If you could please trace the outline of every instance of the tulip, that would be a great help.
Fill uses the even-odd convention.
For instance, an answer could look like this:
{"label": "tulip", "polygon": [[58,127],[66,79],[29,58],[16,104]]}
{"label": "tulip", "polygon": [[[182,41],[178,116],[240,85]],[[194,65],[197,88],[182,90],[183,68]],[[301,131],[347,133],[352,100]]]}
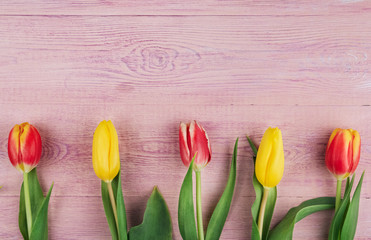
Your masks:
{"label": "tulip", "polygon": [[188,167],[193,159],[193,169],[196,175],[196,198],[197,220],[198,236],[198,240],[204,240],[204,233],[202,219],[201,192],[201,170],[210,162],[211,156],[211,150],[209,141],[207,133],[201,125],[195,121],[191,121],[193,122],[187,124],[183,123],[180,123],[179,130],[179,139],[180,153],[183,164]]}
{"label": "tulip", "polygon": [[284,153],[283,148],[282,135],[280,129],[276,128],[268,128],[264,134],[260,145],[258,151],[256,160],[255,173],[258,180],[263,186],[268,188],[275,187],[279,183],[282,178],[284,169]]}
{"label": "tulip", "polygon": [[106,182],[111,182],[115,178],[118,173],[120,169],[120,163],[118,142],[118,138],[116,130],[114,126],[111,121],[107,121],[103,120],[98,126],[95,131],[93,139],[92,156],[93,167],[96,174],[100,179]]}
{"label": "tulip", "polygon": [[334,175],[337,180],[337,189],[335,209],[336,211],[340,205],[341,197],[341,187],[342,181],[354,173],[358,165],[360,157],[360,150],[361,142],[359,133],[355,130],[351,129],[344,129],[336,128],[332,133],[328,142],[326,150],[325,161],[327,167],[330,172]]}
{"label": "tulip", "polygon": [[279,183],[282,178],[284,169],[284,156],[282,136],[280,129],[276,128],[271,128],[269,127],[264,134],[259,147],[256,159],[255,170],[256,177],[261,184],[263,185],[264,189],[263,196],[260,209],[258,221],[258,227],[261,238],[262,236],[262,232],[264,219],[265,209],[269,193],[270,188],[275,187]]}
{"label": "tulip", "polygon": [[194,157],[194,162],[193,166],[195,171],[199,171],[205,167],[210,161],[211,157],[211,150],[209,141],[207,133],[201,125],[195,121],[191,121],[193,122],[187,124],[183,123],[180,123],[179,132],[179,140],[180,152],[181,158],[185,166],[189,166]]}
{"label": "tulip", "polygon": [[331,136],[327,145],[326,153],[325,158],[326,165],[329,171],[339,180],[344,180],[349,176],[354,173],[358,165],[360,157],[360,148],[361,142],[359,133],[355,130],[350,129],[346,129],[348,130],[336,128],[333,132]]}
{"label": "tulip", "polygon": [[107,184],[108,191],[114,216],[117,229],[119,229],[118,223],[116,201],[113,192],[112,185],[112,181],[117,175],[120,169],[120,163],[118,142],[118,138],[116,130],[114,126],[110,120],[108,121],[103,120],[96,129],[93,137],[92,156],[93,167],[96,174],[99,178]]}
{"label": "tulip", "polygon": [[42,144],[40,135],[35,127],[26,122],[19,125],[15,125],[9,134],[8,143],[8,154],[10,161],[14,167],[23,173],[24,181],[23,180],[24,188],[25,203],[26,215],[26,219],[29,238],[32,231],[32,225],[33,225],[31,208],[30,191],[28,179],[28,173],[34,169],[40,160],[42,149]]}
{"label": "tulip", "polygon": [[42,145],[41,138],[39,133],[35,127],[26,122],[19,125],[15,125],[9,134],[8,143],[8,153],[10,161],[14,167],[23,173],[29,173],[32,169],[36,167],[40,160],[42,149]]}

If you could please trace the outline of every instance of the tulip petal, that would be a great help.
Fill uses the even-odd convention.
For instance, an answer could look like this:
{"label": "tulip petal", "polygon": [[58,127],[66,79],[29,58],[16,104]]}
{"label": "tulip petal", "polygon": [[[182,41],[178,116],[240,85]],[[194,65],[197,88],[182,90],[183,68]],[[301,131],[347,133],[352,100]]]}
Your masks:
{"label": "tulip petal", "polygon": [[109,120],[107,123],[107,127],[109,132],[110,140],[110,146],[109,165],[109,178],[113,180],[118,173],[120,169],[120,160],[119,153],[118,136],[115,128],[112,122]]}
{"label": "tulip petal", "polygon": [[328,149],[326,156],[326,164],[329,170],[339,178],[343,178],[347,173],[349,164],[348,159],[349,144],[350,142],[349,135],[347,139],[347,133],[343,131],[338,131],[329,146]]}
{"label": "tulip petal", "polygon": [[281,132],[279,132],[279,136],[275,136],[275,141],[278,141],[272,146],[274,146],[270,158],[269,163],[267,167],[265,183],[267,187],[273,187],[277,185],[281,180],[283,175],[284,169],[284,156],[282,140],[278,140],[278,139],[282,139]]}
{"label": "tulip petal", "polygon": [[93,167],[97,176],[101,179],[105,181],[109,181],[109,158],[110,144],[109,131],[107,127],[107,123],[104,119],[98,126],[95,131],[93,139]]}
{"label": "tulip petal", "polygon": [[359,133],[355,130],[352,130],[353,140],[353,162],[352,166],[349,170],[350,174],[353,174],[355,171],[358,165],[360,159],[360,155],[361,141]]}
{"label": "tulip petal", "polygon": [[266,178],[266,171],[270,155],[272,150],[272,144],[270,144],[270,142],[272,138],[272,133],[271,128],[268,128],[264,134],[258,149],[257,158],[258,160],[256,162],[255,168],[256,176],[258,180],[261,184],[265,186]]}
{"label": "tulip petal", "polygon": [[343,129],[337,128],[332,132],[332,133],[329,140],[329,143],[332,142],[335,137],[338,133],[338,132],[342,130]]}
{"label": "tulip petal", "polygon": [[191,161],[191,159],[189,147],[190,147],[188,144],[188,128],[187,124],[183,123],[180,123],[179,130],[179,143],[181,159],[184,165],[188,167]]}
{"label": "tulip petal", "polygon": [[20,163],[19,152],[19,139],[20,129],[20,125],[15,125],[12,129],[9,134],[8,145],[8,153],[10,161],[14,167],[17,167]]}
{"label": "tulip petal", "polygon": [[201,125],[199,125],[196,121],[192,121],[189,128],[189,133],[191,141],[191,156],[193,156],[197,153],[195,160],[195,168],[200,169],[206,166],[210,160],[211,158],[211,151],[209,141],[206,132]]}
{"label": "tulip petal", "polygon": [[31,125],[27,123],[24,123],[20,126],[24,129],[23,130],[20,135],[20,151],[22,155],[22,158],[24,167],[24,171],[28,173],[29,172],[36,166],[40,159],[42,150],[41,143],[41,139],[40,135],[36,129],[36,128]]}

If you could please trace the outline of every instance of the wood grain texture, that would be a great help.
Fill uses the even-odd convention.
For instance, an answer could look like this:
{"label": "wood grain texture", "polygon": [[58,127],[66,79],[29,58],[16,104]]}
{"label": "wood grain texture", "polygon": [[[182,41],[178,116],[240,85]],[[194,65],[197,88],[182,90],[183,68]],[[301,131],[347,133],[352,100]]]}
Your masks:
{"label": "wood grain texture", "polygon": [[[43,154],[38,170],[40,182],[45,192],[54,181],[49,214],[50,239],[110,239],[100,195],[100,182],[94,173],[91,161],[91,148],[93,132],[102,119],[112,119],[119,136],[124,196],[128,213],[128,226],[134,226],[141,222],[147,200],[154,185],[158,185],[168,204],[173,221],[174,240],[181,239],[177,225],[177,206],[179,190],[186,170],[180,159],[178,145],[178,122],[196,119],[202,123],[210,136],[213,153],[212,160],[202,173],[203,211],[207,223],[226,183],[235,139],[240,138],[237,163],[237,188],[221,239],[250,239],[251,215],[250,208],[255,196],[252,190],[252,154],[245,137],[247,133],[257,145],[268,125],[282,128],[285,152],[285,174],[278,188],[277,205],[272,224],[277,223],[290,208],[309,198],[334,195],[336,182],[323,165],[327,141],[334,127],[353,128],[360,132],[362,140],[361,160],[356,174],[358,179],[362,171],[366,170],[361,199],[361,207],[356,239],[371,239],[371,184],[369,177],[371,158],[371,81],[370,77],[371,35],[370,3],[366,1],[285,1],[138,1],[18,1],[0,4],[0,186],[0,239],[20,239],[17,223],[19,193],[22,177],[9,163],[7,153],[7,136],[13,124],[28,121],[39,129],[43,142]],[[332,212],[322,212],[309,217],[297,224],[293,239],[326,239]]]}
{"label": "wood grain texture", "polygon": [[[32,99],[34,103],[61,103],[80,104],[86,101],[92,104],[125,102],[127,104],[148,104],[148,98],[142,96],[150,96],[152,104],[167,105],[170,99],[181,98],[180,104],[227,105],[233,104],[306,105],[368,105],[370,88],[369,77],[371,44],[370,37],[371,31],[370,14],[366,13],[352,16],[332,17],[288,17],[266,16],[264,21],[259,17],[204,17],[45,17],[0,17],[0,33],[3,38],[0,44],[1,54],[0,78],[8,83],[0,85],[3,92],[11,92],[10,96],[2,94],[0,98],[4,101],[15,103]],[[43,93],[36,96],[25,88],[36,86]],[[23,99],[17,98],[22,94]]]}
{"label": "wood grain texture", "polygon": [[193,15],[291,15],[307,15],[311,16],[315,15],[344,14],[357,14],[371,9],[370,2],[362,0],[335,0],[321,1],[303,0],[299,2],[292,0],[283,0],[279,1],[269,0],[256,1],[250,0],[209,0],[205,1],[189,0],[185,1],[167,0],[153,0],[141,1],[129,0],[125,1],[115,0],[71,0],[61,1],[45,0],[41,1],[35,0],[14,0],[10,2],[0,2],[0,14],[9,15]]}

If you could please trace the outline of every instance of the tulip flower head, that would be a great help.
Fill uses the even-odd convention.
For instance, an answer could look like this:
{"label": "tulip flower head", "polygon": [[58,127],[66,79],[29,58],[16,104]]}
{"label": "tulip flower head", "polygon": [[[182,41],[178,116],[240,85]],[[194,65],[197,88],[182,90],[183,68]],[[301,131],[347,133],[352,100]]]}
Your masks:
{"label": "tulip flower head", "polygon": [[255,173],[258,180],[263,186],[268,188],[275,187],[279,183],[282,178],[284,169],[284,157],[283,144],[281,130],[277,128],[273,128],[269,127],[264,134],[259,147],[258,150],[255,167]]}
{"label": "tulip flower head", "polygon": [[361,142],[359,133],[355,130],[351,129],[344,129],[336,128],[332,133],[328,142],[326,152],[325,159],[326,165],[328,169],[338,180],[342,180],[353,174],[357,167],[359,162],[360,156],[360,150]]}
{"label": "tulip flower head", "polygon": [[92,156],[93,167],[96,174],[100,179],[106,182],[111,182],[115,178],[119,171],[120,167],[120,163],[118,142],[118,138],[116,130],[114,126],[111,121],[107,121],[103,120],[98,126],[95,131],[93,139]]}
{"label": "tulip flower head", "polygon": [[31,171],[38,164],[40,160],[42,149],[42,145],[41,138],[39,133],[35,127],[26,122],[19,125],[18,124],[13,127],[9,134],[8,143],[8,153],[10,161],[14,167],[23,173],[27,173]]}
{"label": "tulip flower head", "polygon": [[179,130],[179,140],[180,152],[181,158],[185,166],[189,166],[194,156],[195,157],[194,162],[194,170],[199,171],[205,167],[209,162],[211,158],[211,150],[209,141],[207,133],[201,125],[195,121],[191,121],[193,122],[187,124],[185,123],[180,123]]}

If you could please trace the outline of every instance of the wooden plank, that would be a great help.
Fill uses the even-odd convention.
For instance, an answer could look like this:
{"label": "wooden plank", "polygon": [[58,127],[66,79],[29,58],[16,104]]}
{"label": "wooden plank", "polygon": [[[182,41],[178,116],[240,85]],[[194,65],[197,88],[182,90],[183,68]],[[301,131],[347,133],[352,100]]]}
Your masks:
{"label": "wooden plank", "polygon": [[0,2],[0,15],[259,15],[257,16],[266,15],[325,15],[336,14],[340,16],[344,14],[357,14],[363,11],[369,11],[371,8],[369,1],[355,0],[340,0],[318,1],[304,0],[299,3],[296,1],[284,1],[266,0],[260,1],[246,0],[220,1],[216,0],[200,1],[193,0],[183,1],[170,0],[164,1],[155,0],[145,1],[126,0],[126,1],[115,0],[105,1],[93,0],[89,1],[83,0],[76,0],[56,1],[48,0],[40,1],[14,0],[10,2]]}
{"label": "wooden plank", "polygon": [[[87,101],[92,104],[123,102],[127,104],[147,104],[166,105],[174,99],[181,99],[180,104],[200,104],[225,106],[241,104],[278,105],[369,105],[371,63],[368,58],[371,54],[371,27],[370,14],[364,13],[339,17],[324,16],[312,17],[275,16],[257,17],[238,16],[234,17],[116,17],[0,17],[0,51],[0,76],[2,80],[0,90],[12,94],[1,94],[0,101],[10,103],[26,103],[31,101],[37,104],[46,102],[76,104]],[[34,94],[29,88],[37,90],[43,94]]]}

